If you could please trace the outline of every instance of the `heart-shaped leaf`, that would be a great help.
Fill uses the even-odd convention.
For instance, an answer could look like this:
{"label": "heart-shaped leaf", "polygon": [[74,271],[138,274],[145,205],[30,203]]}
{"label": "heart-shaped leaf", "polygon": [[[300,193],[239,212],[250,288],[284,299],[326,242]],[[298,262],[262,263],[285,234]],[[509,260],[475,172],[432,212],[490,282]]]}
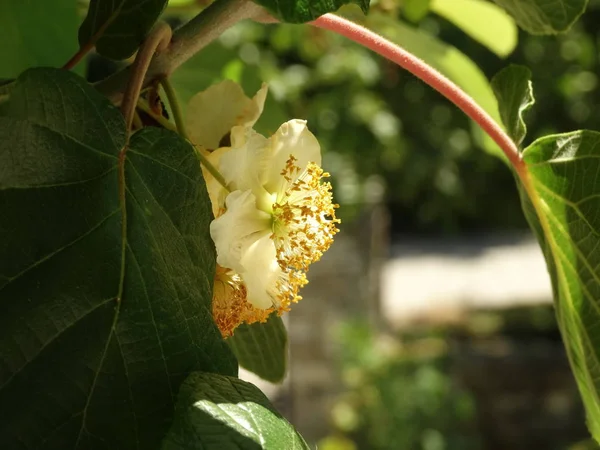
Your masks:
{"label": "heart-shaped leaf", "polygon": [[[600,217],[600,132],[583,130],[565,134],[546,136],[535,141],[522,152],[522,159],[515,165],[523,208],[529,224],[536,234],[545,257],[552,284],[556,315],[570,362],[586,409],[588,426],[594,438],[600,442],[600,311]],[[494,87],[505,126],[518,145],[526,133],[521,113],[533,103],[529,71],[521,67],[511,66],[500,73],[495,79]]]}
{"label": "heart-shaped leaf", "polygon": [[235,329],[234,335],[226,340],[241,366],[257,375],[265,380],[275,383],[281,382],[285,376],[287,364],[287,332],[281,318],[274,312],[265,323],[243,324]]}
{"label": "heart-shaped leaf", "polygon": [[239,379],[220,375],[198,372],[191,375],[184,383],[179,394],[175,421],[163,445],[162,450],[254,450],[258,449],[271,450],[305,450],[309,448],[304,440],[296,431],[273,407],[261,391],[253,385]]}
{"label": "heart-shaped leaf", "polygon": [[132,136],[125,153],[126,135],[120,112],[82,79],[65,71],[37,69],[25,72],[17,81],[0,122],[0,347],[0,447],[16,449],[157,449],[171,419],[179,386],[190,372],[200,370],[236,375],[237,363],[212,321],[210,307],[215,258],[209,231],[211,208],[194,148],[173,132],[150,127]]}
{"label": "heart-shaped leaf", "polygon": [[598,325],[600,321],[600,226],[600,181],[596,175],[600,172],[600,133],[589,131],[579,131],[567,134],[547,136],[536,141],[522,152],[527,172],[520,190],[527,218],[537,235],[545,256],[552,281],[557,318],[575,377],[586,408],[588,427],[596,440],[600,442],[600,334]]}
{"label": "heart-shaped leaf", "polygon": [[79,30],[79,43],[81,47],[95,45],[98,52],[102,55],[116,60],[125,59],[132,55],[138,48],[146,35],[160,16],[169,0],[91,0],[89,4],[88,13]]}

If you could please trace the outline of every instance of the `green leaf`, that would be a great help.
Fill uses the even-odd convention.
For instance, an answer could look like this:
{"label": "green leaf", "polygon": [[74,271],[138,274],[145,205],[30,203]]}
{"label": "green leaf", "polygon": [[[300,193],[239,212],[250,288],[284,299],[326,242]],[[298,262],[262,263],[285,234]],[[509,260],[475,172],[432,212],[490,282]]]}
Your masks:
{"label": "green leaf", "polygon": [[234,335],[226,340],[241,366],[266,380],[274,383],[281,382],[285,376],[287,363],[287,332],[281,318],[273,313],[265,323],[255,323],[251,325],[244,324],[235,329]]}
{"label": "green leaf", "polygon": [[179,386],[191,371],[200,370],[236,375],[237,363],[212,321],[210,307],[215,257],[209,233],[210,207],[200,168],[192,147],[173,132],[149,127],[131,137],[124,159],[119,155],[127,139],[120,111],[78,76],[64,71],[33,68],[19,78],[0,120],[0,357],[0,433],[4,449],[156,449],[170,423]]}
{"label": "green leaf", "polygon": [[368,12],[370,0],[254,0],[255,2],[264,7],[282,22],[295,23],[302,23],[314,20],[324,14],[336,11],[342,6],[346,4],[358,4],[365,14]]}
{"label": "green leaf", "polygon": [[600,176],[600,133],[586,130],[559,135],[547,136],[536,141],[522,152],[525,166],[522,170],[520,188],[524,210],[527,218],[537,235],[545,256],[551,277],[557,318],[573,371],[586,409],[588,426],[594,438],[600,442],[600,330],[597,326],[600,322],[600,222]]}
{"label": "green leaf", "polygon": [[432,0],[406,0],[401,3],[402,13],[405,18],[411,22],[416,23],[422,20],[429,12]]}
{"label": "green leaf", "polygon": [[514,20],[498,6],[483,0],[431,0],[431,10],[461,28],[464,32],[496,54],[501,57],[506,57],[513,51],[517,44],[518,30]]}
{"label": "green leaf", "polygon": [[510,65],[502,70],[494,76],[491,82],[494,92],[498,101],[500,115],[508,133],[518,147],[520,146],[526,134],[526,125],[523,119],[523,115],[527,110],[531,108],[535,101],[533,94],[531,80],[531,71],[524,66]]}
{"label": "green leaf", "polygon": [[[586,409],[588,426],[594,439],[600,443],[600,332],[598,327],[600,317],[600,218],[600,133],[584,130],[563,134],[546,136],[534,142],[522,152],[522,162],[515,166],[523,210],[530,225],[537,237],[545,257],[552,284],[556,315],[568,356]],[[493,83],[498,96],[499,106],[505,125],[514,141],[519,145],[526,133],[522,113],[534,103],[529,70],[519,66],[509,66],[496,76]]]}
{"label": "green leaf", "polygon": [[[497,102],[489,82],[484,74],[474,62],[457,49],[444,43],[423,31],[406,25],[386,15],[373,13],[366,17],[367,26],[385,37],[401,46],[441,72],[463,89],[469,95],[487,112],[500,124]],[[492,154],[505,160],[505,156],[497,145],[474,124],[473,134],[485,150]]]}
{"label": "green leaf", "polygon": [[118,60],[129,58],[138,48],[146,35],[153,26],[165,8],[168,0],[91,0],[89,6],[88,13],[79,30],[79,41],[80,47],[95,45],[97,52],[106,57]]}
{"label": "green leaf", "polygon": [[531,34],[555,34],[567,31],[586,9],[589,0],[493,0],[499,5],[503,7],[510,15],[514,17],[518,25]]}
{"label": "green leaf", "polygon": [[236,449],[251,450],[257,449],[274,450],[304,450],[310,448],[296,431],[273,407],[261,391],[253,385],[236,378],[198,372],[189,376],[179,392],[175,421],[163,444],[162,450],[232,450]]}
{"label": "green leaf", "polygon": [[0,62],[0,78],[15,77],[25,69],[36,66],[63,66],[67,61],[77,50],[77,44],[74,38],[79,22],[77,14],[77,6],[75,0],[27,0],[1,0],[0,5],[0,54],[2,58]]}

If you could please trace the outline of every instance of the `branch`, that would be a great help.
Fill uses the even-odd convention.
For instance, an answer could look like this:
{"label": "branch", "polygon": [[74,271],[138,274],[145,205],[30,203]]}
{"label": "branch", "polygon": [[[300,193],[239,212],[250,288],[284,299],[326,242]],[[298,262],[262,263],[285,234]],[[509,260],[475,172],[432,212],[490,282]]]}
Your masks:
{"label": "branch", "polygon": [[129,131],[133,122],[135,109],[148,68],[155,54],[165,49],[168,45],[171,39],[172,34],[170,26],[161,21],[151,32],[140,48],[131,67],[131,74],[123,98],[121,106],[121,110],[124,116],[127,130]]}
{"label": "branch", "polygon": [[[153,80],[168,76],[178,67],[218,37],[226,30],[240,21],[253,18],[262,17],[265,13],[263,8],[249,0],[216,0],[211,5],[187,23],[173,33],[173,38],[167,49],[156,56],[149,65],[142,87],[146,86]],[[114,102],[118,102],[130,76],[132,68],[130,66],[96,84],[96,88]]]}

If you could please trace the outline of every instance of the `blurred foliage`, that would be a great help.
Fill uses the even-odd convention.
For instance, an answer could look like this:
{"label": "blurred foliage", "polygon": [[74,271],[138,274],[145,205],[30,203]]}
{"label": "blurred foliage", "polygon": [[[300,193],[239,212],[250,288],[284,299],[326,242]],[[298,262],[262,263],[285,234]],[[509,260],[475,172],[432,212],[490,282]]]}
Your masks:
{"label": "blurred foliage", "polygon": [[[541,440],[545,443],[536,448],[550,450],[597,450],[599,446],[590,440],[580,440],[589,435],[582,421],[584,413],[574,382],[570,376],[561,379],[556,372],[551,376],[532,365],[548,359],[548,353],[555,349],[552,361],[564,360],[561,374],[569,372],[552,306],[548,304],[499,310],[478,310],[445,323],[422,323],[403,328],[401,333],[392,335],[374,329],[363,319],[350,320],[340,325],[336,335],[338,362],[343,383],[338,396],[331,409],[331,433],[318,444],[319,450],[480,450],[490,448],[509,448],[515,437],[526,435],[529,443]],[[491,406],[512,390],[519,393],[519,401],[506,399],[512,406],[496,410]],[[560,411],[548,412],[551,400],[558,392],[568,396],[562,403]],[[474,387],[466,374],[475,368],[486,380]],[[495,361],[503,359],[505,367],[513,367],[514,371],[490,371]],[[543,417],[546,422],[522,420],[523,410],[533,412],[536,417]],[[499,440],[497,434],[508,424],[514,427],[511,435]],[[550,431],[559,436],[551,447],[543,440]],[[540,386],[539,391],[525,393],[522,386]],[[544,429],[552,425],[561,427],[560,431]],[[522,385],[515,377],[528,380]],[[491,420],[494,430],[485,427]],[[512,356],[503,352],[513,348]],[[572,401],[575,405],[574,410],[569,409]],[[555,384],[547,381],[554,376]]]}
{"label": "blurred foliage", "polygon": [[597,443],[596,443],[591,439],[587,440],[585,440],[574,444],[567,449],[568,450],[598,450],[599,447]]}
{"label": "blurred foliage", "polygon": [[390,337],[376,336],[363,322],[351,322],[342,327],[339,336],[341,347],[341,364],[345,390],[331,410],[333,426],[337,431],[318,445],[321,450],[340,450],[353,448],[347,442],[352,442],[358,449],[381,450],[409,449],[414,450],[465,450],[481,448],[474,421],[475,411],[473,398],[455,384],[449,373],[447,348],[444,340],[434,336],[428,336],[403,340],[402,344]]}
{"label": "blurred foliage", "polygon": [[[201,53],[214,81],[221,77],[256,81],[244,83],[248,94],[253,94],[260,79],[269,82],[271,96],[281,108],[265,108],[265,122],[274,127],[281,116],[306,118],[325,150],[325,167],[333,174],[337,201],[343,205],[342,214],[351,215],[364,202],[376,196],[369,187],[386,185],[385,201],[391,207],[393,231],[445,232],[449,233],[474,229],[526,227],[511,173],[501,161],[481,150],[485,143],[464,115],[442,97],[409,74],[367,50],[337,35],[307,26],[242,23],[224,34],[218,42]],[[520,31],[516,50],[504,60],[496,54],[510,52],[512,26],[508,21],[500,31],[507,41],[504,46],[486,47],[486,41],[473,27],[457,26],[444,1],[408,0],[379,0],[372,3],[370,17],[399,18],[406,30],[413,29],[423,36],[470,58],[488,79],[510,62],[531,67],[536,88],[538,108],[528,116],[530,139],[549,133],[582,128],[598,128],[600,110],[596,107],[600,94],[597,84],[600,8],[600,0],[592,0],[586,13],[567,34],[554,37],[532,36]],[[362,20],[359,7],[345,7],[341,12],[354,20]],[[170,13],[183,17],[178,6]],[[461,62],[452,62],[445,68],[450,70]],[[269,121],[270,109],[278,117]],[[212,60],[207,56],[221,53],[220,57]],[[207,79],[201,73],[191,79]]]}

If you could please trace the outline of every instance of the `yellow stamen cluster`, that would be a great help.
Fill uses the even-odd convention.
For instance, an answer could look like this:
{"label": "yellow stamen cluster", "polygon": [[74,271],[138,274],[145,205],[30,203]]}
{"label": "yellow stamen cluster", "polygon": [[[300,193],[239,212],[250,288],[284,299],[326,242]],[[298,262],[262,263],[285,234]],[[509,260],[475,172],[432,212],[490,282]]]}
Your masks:
{"label": "yellow stamen cluster", "polygon": [[242,323],[246,323],[265,322],[273,309],[264,310],[253,307],[247,300],[247,294],[245,286],[239,275],[229,269],[217,265],[213,291],[212,311],[214,320],[222,335],[225,338],[233,335],[234,329]]}
{"label": "yellow stamen cluster", "polygon": [[288,187],[279,195],[273,206],[274,225],[272,238],[276,246],[278,262],[285,275],[279,284],[278,299],[282,307],[289,309],[290,302],[296,302],[302,298],[298,294],[301,287],[307,284],[306,273],[310,264],[319,260],[333,242],[333,237],[338,231],[336,224],[341,221],[335,217],[335,209],[339,206],[332,201],[331,183],[322,183],[323,178],[330,176],[317,165],[310,162],[303,171],[297,164],[297,159],[291,154],[281,174]]}

